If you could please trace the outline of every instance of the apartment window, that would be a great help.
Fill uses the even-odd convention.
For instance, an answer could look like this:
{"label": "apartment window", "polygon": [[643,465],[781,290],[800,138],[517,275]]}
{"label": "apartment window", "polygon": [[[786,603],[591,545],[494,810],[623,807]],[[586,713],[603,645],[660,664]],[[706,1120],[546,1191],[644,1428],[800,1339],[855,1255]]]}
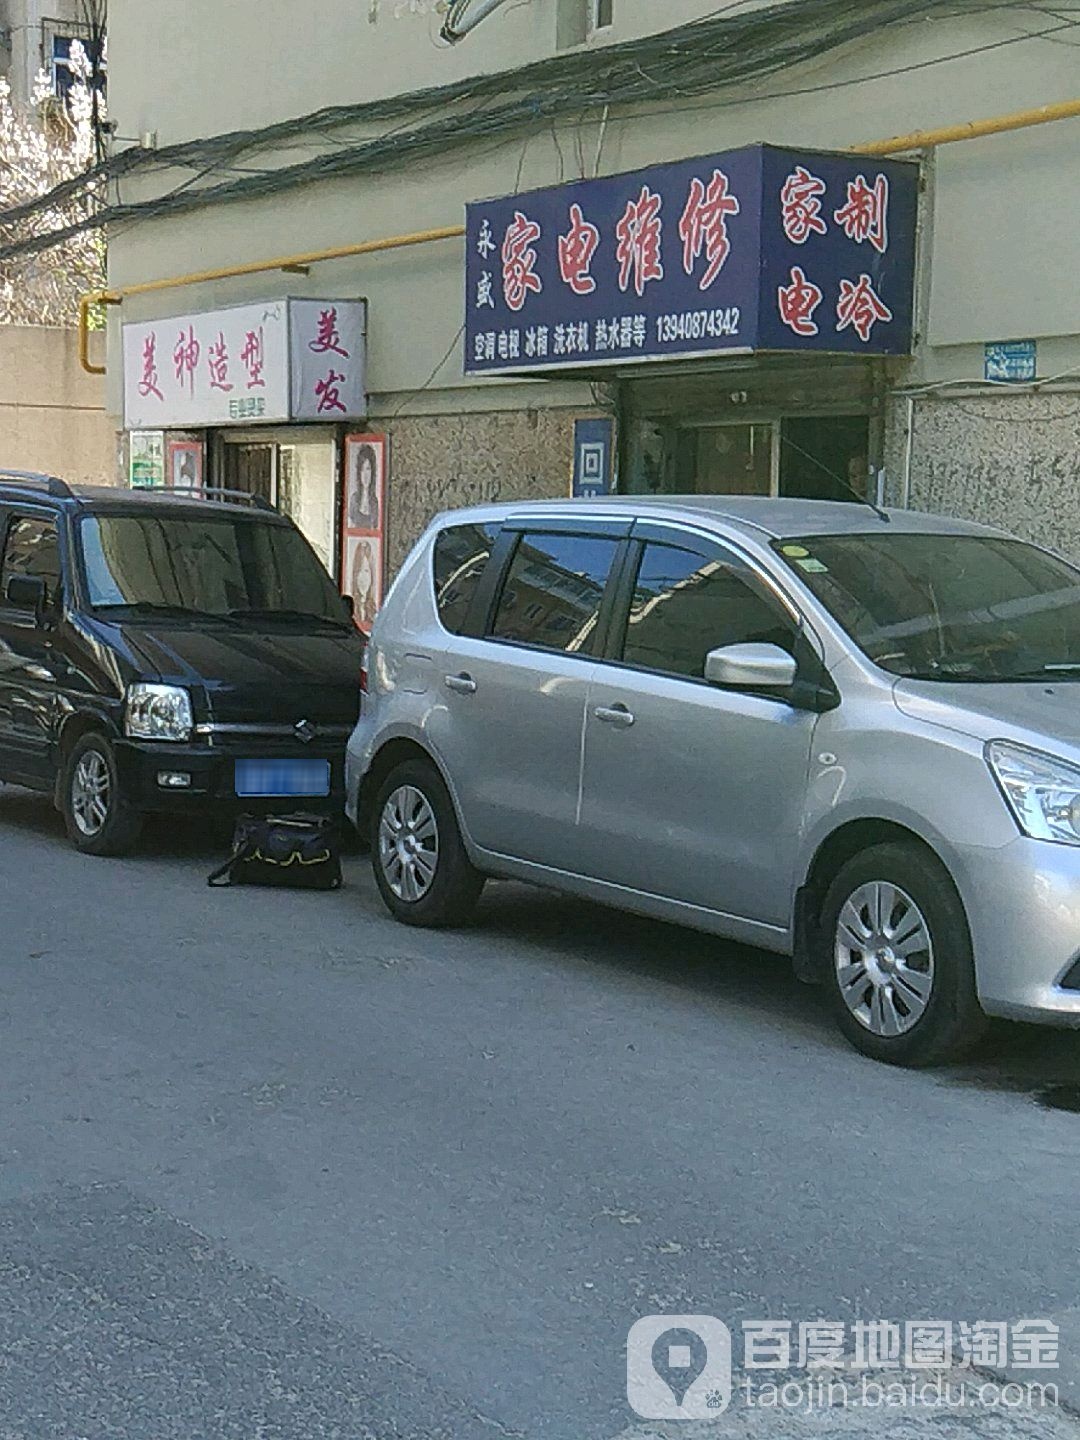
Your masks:
{"label": "apartment window", "polygon": [[558,0],[557,11],[557,46],[561,49],[569,48],[583,43],[593,34],[613,25],[614,0]]}
{"label": "apartment window", "polygon": [[[52,79],[53,92],[66,102],[76,78],[76,68],[73,64],[72,49],[76,43],[81,45],[94,75],[97,87],[104,93],[107,63],[105,54],[98,43],[94,42],[89,28],[77,22],[58,22],[46,21],[44,25],[43,51]],[[62,23],[64,28],[55,28]]]}

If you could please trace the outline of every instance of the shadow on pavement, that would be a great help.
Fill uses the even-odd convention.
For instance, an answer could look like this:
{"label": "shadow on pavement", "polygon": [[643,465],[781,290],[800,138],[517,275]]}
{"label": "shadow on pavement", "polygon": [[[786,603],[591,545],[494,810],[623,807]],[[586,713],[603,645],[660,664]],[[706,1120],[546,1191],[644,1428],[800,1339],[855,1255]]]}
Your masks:
{"label": "shadow on pavement", "polygon": [[[738,1006],[778,1020],[778,1044],[810,1036],[840,1050],[846,1044],[835,1029],[822,992],[796,982],[788,960],[775,954],[725,942],[711,936],[526,887],[496,884],[488,888],[478,922],[486,935],[502,935],[508,943],[540,946],[555,953],[571,951],[577,958],[691,990],[720,1007]],[[970,1057],[932,1073],[938,1083],[1026,1095],[1041,1107],[1080,1113],[1080,1032],[996,1021],[987,1037]]]}
{"label": "shadow on pavement", "polygon": [[[159,816],[148,819],[136,853],[123,863],[137,862],[141,859],[194,858],[210,862],[227,854],[232,831],[232,821],[208,821],[204,818],[181,819]],[[17,787],[0,785],[0,823],[14,833],[54,840],[68,846],[63,819],[47,796]]]}
{"label": "shadow on pavement", "polygon": [[[835,1030],[821,992],[798,983],[786,958],[673,925],[608,909],[590,902],[518,884],[490,882],[477,919],[477,931],[489,941],[502,939],[515,950],[514,964],[526,963],[530,945],[551,964],[570,959],[650,979],[694,993],[719,1009],[737,1006],[779,1022],[778,1045],[810,1036],[840,1050],[845,1044]],[[1045,1108],[1080,1113],[1080,1032],[999,1022],[972,1057],[936,1072],[939,1083],[1026,1095]],[[124,865],[144,860],[187,859],[211,866],[228,854],[232,822],[158,817],[149,821],[136,855]],[[0,784],[0,823],[11,835],[43,838],[67,846],[63,822],[47,797]],[[350,882],[343,899],[361,892],[374,907],[380,907],[366,863],[361,863],[359,885]]]}

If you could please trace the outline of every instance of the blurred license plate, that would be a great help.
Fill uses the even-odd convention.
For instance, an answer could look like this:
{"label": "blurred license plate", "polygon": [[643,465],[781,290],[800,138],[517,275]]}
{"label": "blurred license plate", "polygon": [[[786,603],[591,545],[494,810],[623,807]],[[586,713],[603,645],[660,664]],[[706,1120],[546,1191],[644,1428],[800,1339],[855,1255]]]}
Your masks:
{"label": "blurred license plate", "polygon": [[284,760],[238,760],[235,764],[235,791],[238,796],[251,797],[327,796],[330,792],[330,764],[327,760],[288,759]]}

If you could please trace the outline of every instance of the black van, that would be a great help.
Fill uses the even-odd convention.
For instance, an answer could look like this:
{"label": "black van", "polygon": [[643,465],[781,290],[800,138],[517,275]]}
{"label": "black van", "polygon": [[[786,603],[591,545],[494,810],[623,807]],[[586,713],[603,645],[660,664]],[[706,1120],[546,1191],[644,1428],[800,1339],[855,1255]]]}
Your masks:
{"label": "black van", "polygon": [[73,487],[56,478],[0,470],[0,779],[53,794],[75,846],[89,854],[115,855],[133,848],[145,813],[339,808],[342,802],[344,746],[358,715],[364,641],[343,598],[293,522],[249,497],[193,498],[178,492],[146,492]]}

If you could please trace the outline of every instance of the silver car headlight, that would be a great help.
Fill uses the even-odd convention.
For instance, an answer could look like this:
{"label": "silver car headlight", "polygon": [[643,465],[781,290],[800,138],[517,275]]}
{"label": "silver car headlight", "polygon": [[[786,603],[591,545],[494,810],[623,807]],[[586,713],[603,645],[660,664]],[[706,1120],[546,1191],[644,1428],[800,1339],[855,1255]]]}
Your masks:
{"label": "silver car headlight", "polygon": [[127,690],[124,730],[127,737],[172,741],[185,741],[191,738],[193,727],[193,718],[190,693],[182,687],[170,685],[138,682],[130,685]]}
{"label": "silver car headlight", "polygon": [[1049,754],[1005,741],[993,741],[986,746],[987,761],[1021,830],[1028,837],[1080,847],[1080,768]]}

